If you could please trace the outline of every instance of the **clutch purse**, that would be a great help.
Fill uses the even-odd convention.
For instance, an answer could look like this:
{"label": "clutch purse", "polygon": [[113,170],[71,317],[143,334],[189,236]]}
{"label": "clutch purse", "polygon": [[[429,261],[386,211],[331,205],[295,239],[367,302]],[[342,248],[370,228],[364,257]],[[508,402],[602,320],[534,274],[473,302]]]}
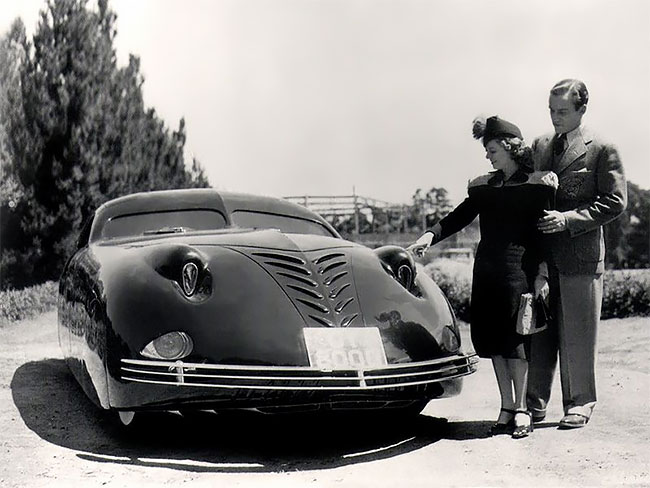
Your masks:
{"label": "clutch purse", "polygon": [[518,312],[516,326],[516,332],[521,335],[531,335],[542,331],[546,329],[551,319],[550,311],[545,301],[541,296],[535,299],[531,293],[526,293],[521,295]]}

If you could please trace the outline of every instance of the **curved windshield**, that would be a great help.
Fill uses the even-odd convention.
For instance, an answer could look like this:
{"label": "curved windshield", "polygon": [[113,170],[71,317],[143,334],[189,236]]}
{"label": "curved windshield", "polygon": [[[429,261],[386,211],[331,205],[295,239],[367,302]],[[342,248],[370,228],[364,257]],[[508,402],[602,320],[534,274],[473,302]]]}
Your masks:
{"label": "curved windshield", "polygon": [[306,234],[310,234],[331,237],[335,237],[327,228],[320,223],[294,216],[282,215],[246,210],[236,210],[231,213],[231,218],[233,225],[241,228],[264,229],[277,229],[285,233]]}
{"label": "curved windshield", "polygon": [[152,212],[124,215],[114,217],[107,221],[102,230],[102,238],[109,239],[130,236],[179,233],[196,230],[214,230],[226,228],[226,219],[220,212],[208,209],[189,209],[187,210],[180,210]]}

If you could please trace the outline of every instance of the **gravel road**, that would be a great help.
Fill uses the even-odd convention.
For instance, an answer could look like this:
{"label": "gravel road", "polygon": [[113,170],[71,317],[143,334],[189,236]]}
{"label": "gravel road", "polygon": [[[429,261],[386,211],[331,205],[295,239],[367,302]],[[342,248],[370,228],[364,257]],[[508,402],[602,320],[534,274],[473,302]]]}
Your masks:
{"label": "gravel road", "polygon": [[603,321],[599,339],[599,404],[588,427],[568,432],[556,429],[561,412],[560,390],[554,391],[549,416],[528,438],[516,441],[506,436],[488,437],[487,430],[498,412],[498,397],[490,362],[482,360],[477,373],[465,379],[464,390],[458,397],[430,402],[422,414],[410,422],[389,424],[375,419],[353,421],[294,418],[223,417],[215,415],[189,419],[173,414],[151,415],[142,429],[130,434],[120,431],[111,416],[93,407],[73,380],[60,356],[56,336],[56,313],[50,312],[33,319],[0,327],[0,487],[137,487],[160,486],[261,487],[327,487],[578,486],[650,486],[650,361],[650,319],[642,318]]}

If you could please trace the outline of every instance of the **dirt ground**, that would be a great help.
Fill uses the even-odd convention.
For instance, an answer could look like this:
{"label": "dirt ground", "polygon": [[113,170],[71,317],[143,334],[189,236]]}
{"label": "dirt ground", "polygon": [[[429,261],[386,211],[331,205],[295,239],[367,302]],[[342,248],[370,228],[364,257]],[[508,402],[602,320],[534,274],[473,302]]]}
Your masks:
{"label": "dirt ground", "polygon": [[604,321],[600,331],[598,376],[599,404],[588,427],[568,432],[556,429],[561,415],[561,403],[557,380],[548,419],[524,440],[512,440],[509,436],[488,437],[487,430],[498,412],[498,396],[490,363],[482,359],[477,373],[465,379],[464,390],[458,397],[430,402],[422,414],[410,422],[389,424],[373,419],[355,422],[293,418],[289,419],[209,416],[189,419],[173,414],[152,415],[142,430],[127,435],[116,427],[111,416],[91,405],[69,374],[58,349],[55,312],[0,328],[0,487],[142,487],[155,486],[300,487],[567,486],[650,486],[650,361],[650,319],[642,318]]}

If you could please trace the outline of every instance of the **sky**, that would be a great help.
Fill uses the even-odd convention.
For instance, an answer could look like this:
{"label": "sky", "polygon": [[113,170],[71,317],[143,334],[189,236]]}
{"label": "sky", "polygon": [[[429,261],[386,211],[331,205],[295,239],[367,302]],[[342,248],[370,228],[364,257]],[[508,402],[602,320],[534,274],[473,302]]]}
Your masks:
{"label": "sky", "polygon": [[[565,78],[581,78],[591,92],[584,123],[617,145],[629,180],[646,189],[650,188],[650,1],[638,0],[108,0],[117,15],[115,44],[119,65],[126,65],[129,54],[140,56],[145,100],[173,130],[184,116],[187,130],[186,156],[198,158],[214,188],[278,196],[309,195],[360,195],[398,204],[409,203],[416,189],[445,188],[454,204],[464,199],[468,179],[491,170],[481,144],[470,136],[475,115],[498,115],[519,125],[527,142],[552,129],[548,112],[548,92],[555,82]],[[0,0],[0,32],[4,32],[18,15],[32,34],[46,0]]]}

